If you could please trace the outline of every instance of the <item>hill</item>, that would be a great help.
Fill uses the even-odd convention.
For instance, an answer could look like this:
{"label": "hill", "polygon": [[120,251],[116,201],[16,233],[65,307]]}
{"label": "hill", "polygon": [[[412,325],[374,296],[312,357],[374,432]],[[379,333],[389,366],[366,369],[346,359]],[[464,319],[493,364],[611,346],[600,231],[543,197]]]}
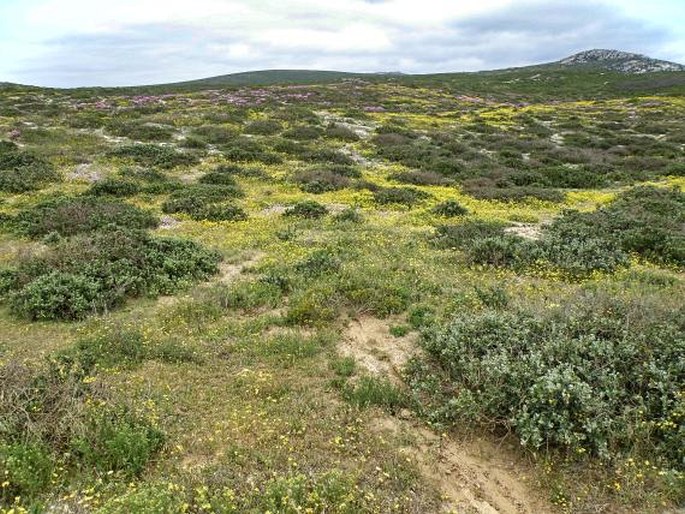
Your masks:
{"label": "hill", "polygon": [[655,72],[681,72],[685,71],[685,66],[677,63],[651,58],[647,56],[639,54],[624,52],[616,50],[594,49],[575,54],[559,61],[558,64],[565,66],[576,66],[589,67],[631,74],[639,74]]}

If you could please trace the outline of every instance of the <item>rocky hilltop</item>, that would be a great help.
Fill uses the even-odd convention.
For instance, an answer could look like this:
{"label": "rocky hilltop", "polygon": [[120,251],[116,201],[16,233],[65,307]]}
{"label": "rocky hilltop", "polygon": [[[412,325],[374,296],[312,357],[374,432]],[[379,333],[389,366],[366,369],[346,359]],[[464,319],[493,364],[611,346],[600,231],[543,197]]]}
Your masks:
{"label": "rocky hilltop", "polygon": [[662,60],[654,59],[644,55],[614,50],[594,49],[581,52],[559,61],[559,64],[567,66],[593,66],[623,73],[632,73],[637,74],[653,72],[672,72],[685,71],[685,66],[677,63]]}

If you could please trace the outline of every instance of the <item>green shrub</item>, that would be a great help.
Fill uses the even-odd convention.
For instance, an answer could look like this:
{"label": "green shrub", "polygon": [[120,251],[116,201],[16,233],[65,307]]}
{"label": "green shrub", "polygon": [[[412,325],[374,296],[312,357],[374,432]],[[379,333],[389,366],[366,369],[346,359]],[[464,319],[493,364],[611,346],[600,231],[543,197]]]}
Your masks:
{"label": "green shrub", "polygon": [[39,189],[60,180],[60,176],[51,164],[42,158],[26,151],[21,151],[14,143],[0,142],[3,146],[0,146],[0,191],[12,193],[19,193]]}
{"label": "green shrub", "polygon": [[453,217],[464,216],[468,214],[468,210],[455,200],[448,200],[435,206],[431,211],[433,214],[444,217]]}
{"label": "green shrub", "polygon": [[325,169],[315,169],[302,171],[298,172],[293,176],[293,180],[298,183],[303,191],[315,194],[339,190],[350,186],[351,180],[346,175],[339,174],[332,170],[323,168]]}
{"label": "green shrub", "polygon": [[336,139],[348,142],[354,142],[360,140],[360,136],[353,130],[343,125],[337,124],[331,124],[326,128],[325,132],[325,136],[328,138]]}
{"label": "green shrub", "polygon": [[339,214],[334,215],[334,219],[338,222],[345,223],[361,223],[364,221],[364,217],[362,215],[359,210],[353,207],[349,207],[338,213]]}
{"label": "green shrub", "polygon": [[433,243],[440,248],[466,248],[473,244],[479,240],[504,236],[504,229],[507,225],[503,223],[499,222],[479,220],[468,220],[456,225],[441,225],[436,228],[436,232],[433,238]]}
{"label": "green shrub", "polygon": [[325,206],[315,201],[309,200],[305,200],[296,203],[286,209],[283,216],[295,217],[299,217],[311,219],[317,219],[327,214],[328,210]]}
{"label": "green shrub", "polygon": [[61,197],[47,200],[27,210],[21,212],[17,215],[16,224],[20,232],[33,238],[37,238],[53,232],[66,236],[93,231],[108,225],[114,224],[133,229],[153,228],[158,225],[158,219],[150,213],[132,205],[113,200],[89,196],[81,197]]}
{"label": "green shrub", "polygon": [[420,171],[414,170],[412,171],[406,171],[393,173],[388,178],[397,182],[407,184],[428,186],[435,185],[448,185],[453,183],[454,181],[438,173],[430,171]]}
{"label": "green shrub", "polygon": [[429,193],[413,188],[383,188],[373,192],[374,199],[377,203],[382,205],[391,204],[401,204],[409,206],[412,206],[425,200],[432,197]]}
{"label": "green shrub", "polygon": [[140,192],[141,190],[140,186],[134,182],[120,179],[107,178],[93,184],[87,193],[96,196],[108,196],[125,197],[132,196]]}
{"label": "green shrub", "polygon": [[477,264],[501,267],[523,268],[536,260],[538,254],[536,245],[517,236],[509,235],[502,236],[488,237],[473,241],[465,250],[467,261],[472,264]]}
{"label": "green shrub", "polygon": [[[162,205],[162,211],[166,213],[185,213],[197,220],[208,219],[214,221],[235,221],[246,219],[246,214],[238,207],[225,202],[244,195],[243,191],[236,185],[197,184],[199,185],[188,186],[174,191]],[[231,179],[230,175],[225,175]]]}
{"label": "green shrub", "polygon": [[42,444],[18,443],[4,444],[0,441],[0,469],[2,473],[3,486],[0,490],[0,505],[11,505],[14,501],[15,497],[34,498],[44,491],[50,483],[52,476],[54,464],[48,451]]}
{"label": "green shrub", "polygon": [[281,131],[282,127],[281,123],[275,120],[256,120],[247,124],[244,129],[245,133],[257,135],[272,135],[277,133]]}
{"label": "green shrub", "polygon": [[93,412],[87,422],[87,429],[85,433],[75,438],[72,443],[71,448],[79,461],[84,465],[102,472],[114,471],[121,472],[126,476],[133,477],[140,475],[145,466],[152,456],[160,450],[164,442],[164,434],[147,421],[138,418],[125,409],[119,409],[102,412]]}
{"label": "green shrub", "polygon": [[295,270],[307,277],[315,277],[324,274],[338,272],[341,266],[341,261],[335,254],[328,250],[317,250],[312,253],[306,258],[300,262],[295,266]]}
{"label": "green shrub", "polygon": [[220,145],[224,145],[230,143],[240,136],[236,130],[227,126],[213,125],[203,125],[203,126],[195,128],[190,132],[190,137],[194,138],[207,144]]}
{"label": "green shrub", "polygon": [[[615,299],[595,293],[585,295],[575,301],[541,313],[490,311],[457,314],[448,325],[424,333],[423,346],[439,364],[451,392],[430,406],[428,414],[445,422],[462,423],[468,420],[491,427],[513,430],[524,445],[534,449],[559,448],[574,454],[588,452],[606,459],[621,459],[631,455],[647,458],[663,469],[685,469],[682,453],[685,433],[672,422],[682,417],[683,401],[679,386],[685,378],[685,366],[679,357],[685,350],[685,340],[682,336],[685,320],[683,313],[634,300]],[[411,381],[416,391],[438,391],[422,369],[417,368]]]}
{"label": "green shrub", "polygon": [[340,151],[329,148],[320,148],[322,149],[310,150],[306,150],[299,156],[303,161],[308,162],[342,165],[347,166],[353,166],[355,163],[354,159],[348,155]]}
{"label": "green shrub", "polygon": [[157,125],[136,121],[121,121],[114,119],[109,121],[106,128],[111,133],[117,136],[126,137],[130,139],[149,142],[160,141],[170,141],[174,133],[174,129],[170,127]]}
{"label": "green shrub", "polygon": [[86,276],[58,271],[53,272],[38,277],[12,295],[9,300],[12,312],[31,321],[60,319],[71,320],[81,319],[87,316],[104,310],[110,302],[104,302],[102,296],[102,286],[93,278]]}
{"label": "green shrub", "polygon": [[9,308],[16,314],[33,320],[80,319],[94,313],[104,312],[122,304],[126,298],[147,294],[152,296],[170,293],[217,273],[217,264],[220,258],[215,252],[208,251],[191,241],[169,238],[154,238],[141,231],[111,226],[98,231],[58,242],[47,252],[20,262],[12,291],[8,295]]}
{"label": "green shrub", "polygon": [[290,139],[299,140],[313,140],[321,138],[324,132],[318,127],[306,125],[301,126],[297,126],[290,129],[283,133],[283,137]]}
{"label": "green shrub", "polygon": [[133,144],[119,147],[108,152],[108,156],[121,159],[130,160],[143,166],[148,166],[169,169],[180,166],[191,166],[196,164],[200,161],[191,154],[180,152],[172,148],[150,144]]}
{"label": "green shrub", "polygon": [[228,186],[232,186],[236,187],[237,185],[234,177],[229,173],[220,172],[214,171],[204,175],[199,179],[199,183],[204,184],[221,185]]}
{"label": "green shrub", "polygon": [[257,140],[241,136],[228,143],[221,146],[220,149],[225,158],[238,162],[244,162],[257,161],[266,164],[278,164],[282,162],[281,157],[271,152]]}

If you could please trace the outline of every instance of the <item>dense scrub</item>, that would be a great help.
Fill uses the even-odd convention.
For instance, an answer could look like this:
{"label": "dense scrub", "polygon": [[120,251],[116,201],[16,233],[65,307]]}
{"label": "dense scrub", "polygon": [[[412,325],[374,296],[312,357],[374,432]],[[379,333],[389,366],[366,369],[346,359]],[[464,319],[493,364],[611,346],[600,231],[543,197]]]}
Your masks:
{"label": "dense scrub", "polygon": [[[513,430],[523,446],[534,450],[557,449],[579,458],[591,454],[614,464],[628,458],[649,460],[666,474],[685,471],[682,384],[685,374],[682,357],[685,351],[685,319],[683,312],[645,298],[623,299],[589,291],[578,298],[541,312],[525,308],[499,309],[489,308],[477,313],[459,313],[444,325],[425,332],[422,344],[436,366],[436,372],[425,371],[417,362],[410,380],[416,393],[425,399],[422,408],[427,416],[445,423],[459,424],[468,421],[499,430]],[[446,383],[438,387],[434,381]]]}
{"label": "dense scrub", "polygon": [[217,272],[218,255],[204,249],[195,243],[179,239],[153,237],[138,229],[109,225],[96,231],[66,239],[58,239],[47,251],[24,259],[5,272],[5,294],[11,310],[18,315],[32,320],[79,319],[92,314],[105,312],[122,304],[127,298],[145,295],[169,294],[194,282],[205,279]]}

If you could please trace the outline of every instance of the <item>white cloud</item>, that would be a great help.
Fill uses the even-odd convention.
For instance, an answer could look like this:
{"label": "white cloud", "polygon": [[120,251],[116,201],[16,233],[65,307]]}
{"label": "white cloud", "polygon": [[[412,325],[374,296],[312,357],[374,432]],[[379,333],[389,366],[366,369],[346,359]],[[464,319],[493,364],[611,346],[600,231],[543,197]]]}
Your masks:
{"label": "white cloud", "polygon": [[[685,58],[685,36],[677,22],[685,17],[685,3],[680,0],[653,0],[654,10],[637,0],[480,0],[476,2],[449,0],[121,0],[102,2],[89,0],[0,0],[0,79],[51,85],[124,84],[173,81],[261,68],[317,68],[356,71],[396,71],[417,72],[464,71],[520,65],[550,60],[591,47],[614,47],[679,60]],[[3,14],[11,15],[12,24],[2,20]]]}

